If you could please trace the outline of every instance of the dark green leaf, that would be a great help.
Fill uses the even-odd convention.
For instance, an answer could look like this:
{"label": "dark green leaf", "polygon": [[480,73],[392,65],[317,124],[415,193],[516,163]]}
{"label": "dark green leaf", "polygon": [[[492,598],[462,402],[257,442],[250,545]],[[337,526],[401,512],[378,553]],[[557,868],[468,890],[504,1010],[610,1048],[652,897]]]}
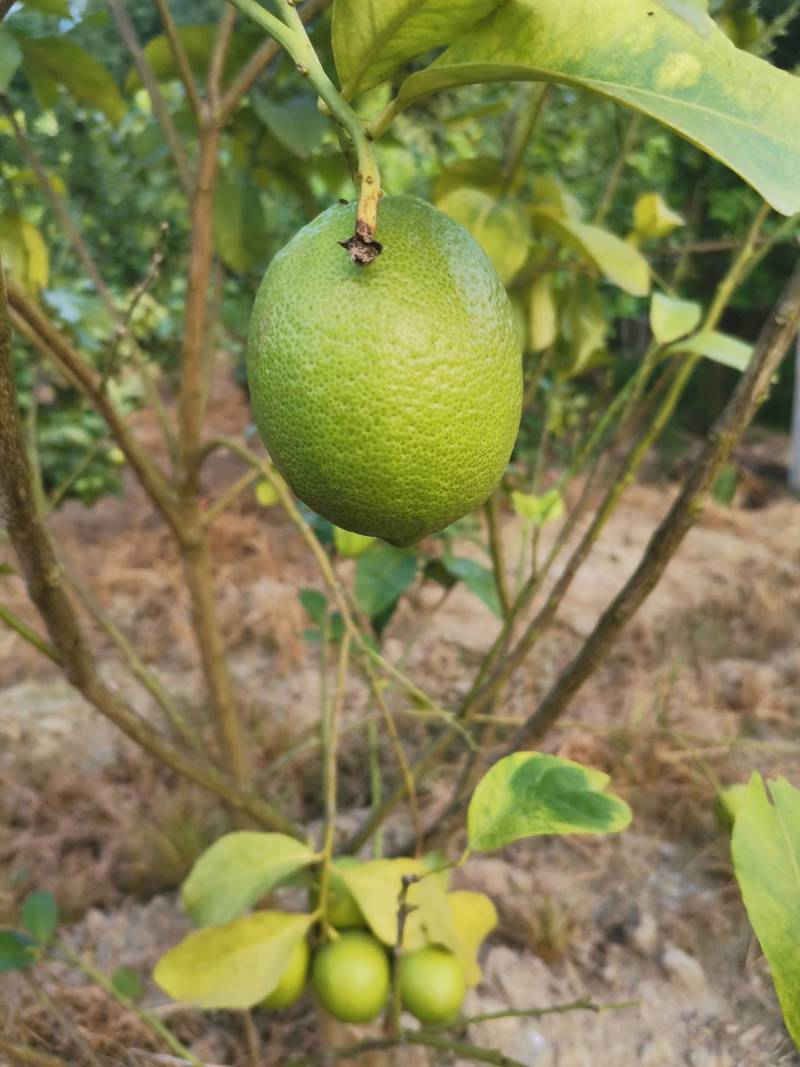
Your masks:
{"label": "dark green leaf", "polygon": [[69,0],[22,0],[22,7],[64,18],[70,18]]}
{"label": "dark green leaf", "polygon": [[63,86],[78,103],[101,111],[114,123],[119,122],[125,113],[126,106],[112,77],[106,68],[72,40],[64,37],[20,38],[25,68],[43,107],[51,107],[55,103],[54,88],[57,84]]}
{"label": "dark green leaf", "polygon": [[311,589],[302,589],[299,594],[299,598],[305,610],[312,620],[321,626],[324,622],[327,611],[327,600],[324,594],[317,590]]}
{"label": "dark green leaf", "polygon": [[262,94],[253,94],[252,105],[257,116],[281,144],[299,158],[304,160],[309,159],[314,152],[321,147],[324,138],[330,127],[329,121],[319,112],[312,94],[307,94],[284,101],[274,103]]}
{"label": "dark green leaf", "polygon": [[262,263],[265,257],[266,235],[266,223],[259,190],[241,174],[228,174],[222,177],[216,188],[214,198],[214,231],[217,250],[224,263],[235,273],[245,273]]}
{"label": "dark green leaf", "polygon": [[59,919],[58,908],[53,894],[48,891],[35,891],[27,896],[22,906],[22,917],[25,928],[36,940],[41,945],[47,943],[57,928]]}
{"label": "dark green leaf", "polygon": [[130,968],[122,966],[116,969],[113,974],[111,979],[113,987],[117,993],[129,1000],[135,1001],[140,999],[144,993],[144,987],[137,973]]}
{"label": "dark green leaf", "polygon": [[466,558],[445,556],[442,561],[447,570],[458,579],[462,580],[467,588],[474,594],[479,597],[492,612],[499,617],[503,616],[495,581],[491,570],[473,560]]}
{"label": "dark green leaf", "polygon": [[404,591],[412,584],[417,574],[418,564],[417,558],[413,551],[402,549],[396,549],[384,544],[375,544],[359,559],[356,570],[355,589],[357,599],[360,606],[370,618],[376,617],[395,604]]}
{"label": "dark green leaf", "polygon": [[32,953],[34,942],[24,934],[14,930],[0,930],[0,974],[24,969],[32,964],[34,960]]}
{"label": "dark green leaf", "polygon": [[0,92],[5,92],[8,88],[13,77],[22,60],[22,53],[15,37],[7,30],[0,27]]}

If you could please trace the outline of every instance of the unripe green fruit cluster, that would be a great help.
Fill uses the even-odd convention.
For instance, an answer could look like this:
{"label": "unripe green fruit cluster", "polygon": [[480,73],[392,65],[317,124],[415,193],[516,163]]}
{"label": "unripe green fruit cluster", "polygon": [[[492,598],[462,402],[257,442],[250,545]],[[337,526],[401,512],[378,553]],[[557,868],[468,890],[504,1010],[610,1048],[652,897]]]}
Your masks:
{"label": "unripe green fruit cluster", "polygon": [[[338,1020],[353,1024],[367,1023],[375,1019],[386,1008],[391,987],[391,969],[388,950],[367,930],[350,929],[321,946],[315,953],[311,967],[312,986],[322,1008]],[[425,1024],[444,1023],[458,1016],[466,991],[465,974],[459,961],[446,949],[436,946],[428,946],[401,956],[396,977],[403,1007]],[[261,1003],[267,1010],[280,1010],[290,1006],[303,994],[307,981],[310,955],[307,942],[303,940],[294,949],[278,986]]]}

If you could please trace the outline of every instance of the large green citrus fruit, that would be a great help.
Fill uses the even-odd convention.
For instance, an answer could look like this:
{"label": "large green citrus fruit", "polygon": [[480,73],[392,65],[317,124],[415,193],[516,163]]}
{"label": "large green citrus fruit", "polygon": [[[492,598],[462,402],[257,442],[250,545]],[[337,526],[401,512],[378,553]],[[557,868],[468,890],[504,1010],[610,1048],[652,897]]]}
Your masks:
{"label": "large green citrus fruit", "polygon": [[390,986],[390,969],[385,949],[374,937],[362,931],[350,931],[340,935],[337,940],[328,942],[317,951],[312,968],[312,980],[315,991],[322,1007],[337,1019],[351,1023],[363,1023],[373,1020],[385,1008]]}
{"label": "large green citrus fruit", "polygon": [[466,993],[466,981],[463,968],[455,956],[445,949],[435,946],[429,946],[402,956],[398,968],[398,979],[403,1006],[422,1022],[428,1024],[447,1022],[457,1017]]}
{"label": "large green citrus fruit", "polygon": [[307,941],[303,938],[295,947],[290,955],[287,965],[276,988],[260,1003],[262,1007],[269,1010],[280,1010],[288,1007],[298,1000],[304,991],[307,979],[310,953]]}
{"label": "large green citrus fruit", "polygon": [[384,251],[370,266],[356,267],[338,243],[354,233],[355,206],[335,205],[299,232],[271,262],[257,295],[249,333],[247,365],[253,409],[259,431],[278,468],[301,500],[339,527],[403,546],[446,526],[483,502],[497,484],[509,459],[519,425],[522,387],[521,357],[508,297],[488,257],[463,227],[418,198],[399,196],[382,200],[377,231]]}

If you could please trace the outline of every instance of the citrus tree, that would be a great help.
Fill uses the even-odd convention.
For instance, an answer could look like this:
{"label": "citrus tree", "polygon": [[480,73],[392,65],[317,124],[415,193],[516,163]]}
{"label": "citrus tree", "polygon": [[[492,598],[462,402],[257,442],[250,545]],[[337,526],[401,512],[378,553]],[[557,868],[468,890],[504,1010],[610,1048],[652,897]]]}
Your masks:
{"label": "citrus tree", "polygon": [[[480,980],[479,949],[497,920],[489,897],[452,888],[449,875],[471,855],[536,835],[621,832],[631,813],[598,770],[534,750],[608,652],[666,569],[739,438],[766,395],[800,321],[800,275],[795,271],[753,346],[719,329],[732,297],[773,249],[794,236],[800,203],[800,88],[796,77],[761,58],[791,25],[792,11],[762,22],[733,2],[709,12],[703,0],[314,0],[207,4],[207,24],[187,24],[165,0],[150,9],[108,0],[115,44],[92,42],[109,25],[74,18],[65,0],[2,1],[0,100],[18,158],[6,167],[0,255],[0,482],[3,522],[45,634],[0,603],[0,618],[59,667],[85,698],[156,760],[224,801],[233,827],[197,860],[182,887],[182,900],[197,929],[159,961],[154,979],[170,996],[202,1008],[284,1010],[303,994],[309,972],[319,1004],[334,1018],[360,1024],[386,1014],[387,1034],[362,1040],[342,1055],[409,1042],[491,1063],[513,1062],[458,1038],[465,990]],[[319,567],[320,588],[300,594],[320,655],[323,702],[319,735],[322,833],[309,836],[310,810],[286,811],[254,768],[216,603],[208,533],[220,514],[250,488],[263,506],[282,506]],[[123,467],[135,476],[180,551],[215,737],[211,744],[80,583],[48,528],[48,514],[82,479],[85,500],[106,489],[109,470]],[[503,694],[547,628],[638,468],[706,360],[734,369],[740,377],[640,561],[575,656],[524,720],[510,724],[502,716]],[[664,126],[709,157],[741,178],[734,195],[752,214],[734,240],[728,266],[705,304],[682,290],[693,255],[691,231],[668,277],[658,256],[687,220],[647,181],[639,182],[625,230],[616,231],[617,200],[647,121]],[[418,582],[468,588],[498,615],[498,635],[458,703],[446,707],[384,650],[381,636],[404,594]],[[107,122],[125,151],[144,161],[130,213],[148,224],[128,227],[121,211],[108,212],[113,244],[89,238],[64,177],[75,158],[61,125],[69,115]],[[338,757],[350,670],[363,678],[387,746],[370,717],[372,811],[346,840],[337,829]],[[216,325],[244,342],[254,418],[267,449],[205,430]],[[619,107],[631,110],[599,184],[569,188],[556,170],[533,167],[538,144],[569,116],[607,133]],[[53,901],[37,897],[22,916],[27,930],[0,932],[0,966],[23,970],[60,954],[87,969],[57,937]],[[98,620],[163,717],[157,726],[105,682],[87,635],[85,612]],[[85,431],[68,459],[44,459],[34,377],[69,396],[67,424]],[[610,324],[633,310],[646,314],[648,337],[640,359],[616,372]],[[154,460],[134,434],[127,416],[144,403],[157,415],[169,465]],[[209,503],[204,486],[204,465],[221,450],[242,462],[242,476]],[[418,801],[429,777],[444,765],[451,771],[450,800],[426,821]],[[185,276],[162,301],[150,295],[168,253],[186,256]],[[525,541],[515,568],[506,557],[500,519],[508,507],[518,514]],[[381,827],[405,804],[408,836],[392,855],[383,854]],[[288,911],[258,905],[285,884],[304,889],[307,908]],[[77,285],[50,262],[50,244],[65,247],[87,277]],[[155,1015],[142,1015],[174,1053],[197,1062]],[[114,253],[127,239],[147,267],[127,273]],[[556,482],[543,486],[541,456],[549,449],[562,465]],[[797,983],[783,957],[775,965],[784,1003]],[[430,850],[456,827],[464,845],[453,854]],[[130,991],[90,968],[91,977],[129,1005]],[[560,527],[544,559],[539,534],[548,522]],[[485,564],[459,552],[466,537],[483,547]],[[463,145],[464,126],[487,130],[486,143]],[[281,225],[269,227],[269,196],[282,204]],[[91,149],[121,184],[125,167]],[[753,822],[737,851],[747,869]],[[778,818],[753,784],[764,822]],[[155,359],[159,332],[175,363]],[[568,508],[566,488],[578,479],[585,488]],[[255,275],[271,261],[251,312]],[[46,31],[52,18],[66,20],[68,33]],[[356,559],[353,581],[341,577],[346,559]],[[12,336],[24,358],[14,370]],[[422,1026],[404,1026],[404,1007]]]}

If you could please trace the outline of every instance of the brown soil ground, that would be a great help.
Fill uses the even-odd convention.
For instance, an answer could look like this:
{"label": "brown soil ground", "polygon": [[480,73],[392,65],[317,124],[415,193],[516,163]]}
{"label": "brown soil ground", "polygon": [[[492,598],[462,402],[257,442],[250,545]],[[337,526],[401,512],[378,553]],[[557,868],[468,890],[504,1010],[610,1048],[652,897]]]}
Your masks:
{"label": "brown soil ground", "polygon": [[[716,786],[746,779],[752,769],[800,782],[800,643],[800,506],[779,494],[761,493],[758,509],[709,506],[651,599],[542,747],[605,769],[636,812],[632,829],[615,839],[539,839],[469,863],[460,880],[493,895],[502,920],[484,955],[484,983],[471,995],[470,1012],[552,1005],[588,995],[598,1003],[635,1002],[622,1010],[509,1020],[471,1028],[470,1039],[537,1067],[772,1067],[800,1063],[783,1029],[765,964],[749,928],[731,870],[727,836],[716,826],[712,809]],[[187,929],[173,891],[196,856],[226,825],[217,803],[154,767],[81,701],[50,665],[8,631],[0,633],[0,924],[15,921],[20,900],[33,888],[53,888],[68,922],[67,937],[108,972],[123,964],[147,978],[154,962]],[[317,650],[304,639],[306,619],[296,591],[320,584],[303,541],[278,509],[259,509],[248,492],[214,526],[213,545],[221,616],[247,721],[256,772],[273,799],[295,814],[319,815],[319,782],[313,731],[319,704]],[[212,743],[201,690],[179,561],[167,534],[132,484],[122,499],[106,499],[90,511],[70,502],[55,516],[53,527],[75,570]],[[558,620],[517,675],[499,710],[505,718],[525,714],[556,676],[632,568],[672,496],[671,486],[649,482],[633,487],[573,586]],[[391,660],[406,655],[410,675],[447,705],[456,703],[499,626],[495,617],[460,586],[430,613],[441,593],[427,587],[415,590],[389,627],[384,649]],[[204,1016],[168,1005],[151,984],[145,995],[205,1064],[284,1064],[291,1053],[313,1045],[313,1010],[305,1004],[279,1020],[257,1019],[262,1052],[250,1055],[241,1019],[224,1013]],[[174,1064],[137,1020],[73,972],[55,965],[43,981],[50,996],[105,1064]],[[0,1033],[83,1065],[74,1036],[19,978],[1,976]],[[342,755],[343,834],[368,805],[363,730],[352,729]],[[247,416],[239,391],[220,382],[211,414],[215,432],[242,433]],[[149,715],[155,712],[126,673],[101,630],[91,633],[107,678]],[[433,817],[448,797],[449,774],[442,772],[420,794],[423,814]],[[36,625],[18,578],[5,577],[2,599]],[[236,462],[218,458],[210,471],[209,496],[241,472]],[[430,723],[403,715],[403,739],[409,749],[423,741]],[[355,682],[348,691],[347,716],[355,724],[367,711],[364,691]],[[521,542],[518,523],[507,515],[503,534],[512,561]],[[405,813],[386,828],[389,844],[408,830]],[[780,461],[783,442],[769,437],[757,449]],[[143,418],[138,432],[158,452],[154,430]],[[405,1049],[396,1063],[424,1063]],[[12,557],[0,540],[0,561]],[[293,760],[282,757],[305,741]]]}

